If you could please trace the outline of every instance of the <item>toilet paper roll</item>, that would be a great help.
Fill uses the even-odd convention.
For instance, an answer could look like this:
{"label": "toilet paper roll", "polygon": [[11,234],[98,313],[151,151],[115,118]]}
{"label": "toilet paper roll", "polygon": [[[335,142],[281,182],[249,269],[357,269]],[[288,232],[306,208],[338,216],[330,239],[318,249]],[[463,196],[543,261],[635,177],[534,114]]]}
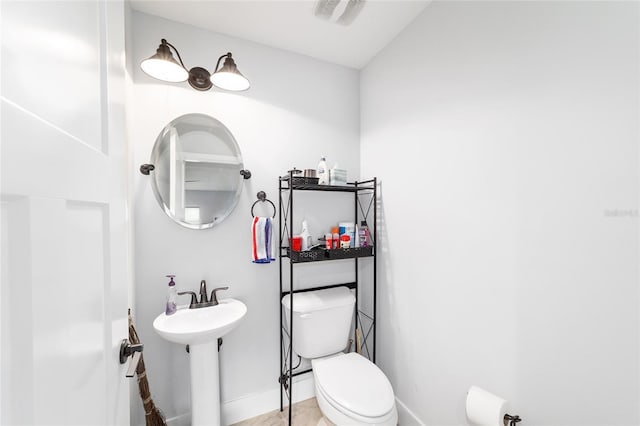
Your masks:
{"label": "toilet paper roll", "polygon": [[475,386],[471,386],[468,392],[466,402],[466,411],[467,417],[472,425],[483,426],[504,426],[504,417],[508,410],[508,402],[505,400],[485,390]]}

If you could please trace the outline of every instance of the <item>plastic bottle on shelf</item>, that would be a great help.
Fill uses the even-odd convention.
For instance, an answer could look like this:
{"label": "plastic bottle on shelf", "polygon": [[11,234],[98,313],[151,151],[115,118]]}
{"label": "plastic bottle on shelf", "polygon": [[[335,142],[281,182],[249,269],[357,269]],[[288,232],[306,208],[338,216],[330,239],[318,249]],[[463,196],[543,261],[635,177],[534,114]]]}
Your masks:
{"label": "plastic bottle on shelf", "polygon": [[339,248],[340,240],[339,227],[333,227],[332,230],[332,249],[336,249]]}
{"label": "plastic bottle on shelf", "polygon": [[325,157],[323,156],[318,164],[317,169],[318,184],[322,185],[326,185],[329,184],[329,172]]}
{"label": "plastic bottle on shelf", "polygon": [[347,231],[350,237],[350,247],[355,247],[355,239],[356,228],[354,223],[349,223],[349,226],[347,227]]}
{"label": "plastic bottle on shelf", "polygon": [[362,220],[359,229],[359,238],[360,246],[362,247],[366,247],[371,246],[372,242],[371,241],[371,237],[369,228],[368,228],[366,220]]}
{"label": "plastic bottle on shelf", "polygon": [[333,234],[331,233],[326,233],[325,236],[325,247],[327,250],[331,250],[333,247]]}
{"label": "plastic bottle on shelf", "polygon": [[353,247],[359,248],[361,245],[360,240],[360,230],[358,225],[356,222],[354,236]]}
{"label": "plastic bottle on shelf", "polygon": [[176,302],[177,298],[177,292],[175,287],[175,283],[173,279],[176,275],[166,275],[170,278],[170,282],[168,284],[168,292],[165,313],[167,315],[171,315],[177,312],[177,306]]}
{"label": "plastic bottle on shelf", "polygon": [[302,243],[301,247],[302,251],[307,251],[312,245],[312,238],[310,232],[309,232],[307,223],[306,219],[302,221],[302,229],[300,235],[302,238]]}

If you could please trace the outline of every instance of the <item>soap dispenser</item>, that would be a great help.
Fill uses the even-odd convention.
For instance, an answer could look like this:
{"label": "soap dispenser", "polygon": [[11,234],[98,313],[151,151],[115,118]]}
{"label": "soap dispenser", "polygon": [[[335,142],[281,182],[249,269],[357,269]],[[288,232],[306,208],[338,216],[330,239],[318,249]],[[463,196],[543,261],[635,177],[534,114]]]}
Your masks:
{"label": "soap dispenser", "polygon": [[168,292],[166,306],[165,315],[171,315],[177,312],[177,308],[176,302],[177,298],[177,292],[175,287],[175,283],[173,279],[176,275],[166,275],[170,278],[170,282],[168,284]]}

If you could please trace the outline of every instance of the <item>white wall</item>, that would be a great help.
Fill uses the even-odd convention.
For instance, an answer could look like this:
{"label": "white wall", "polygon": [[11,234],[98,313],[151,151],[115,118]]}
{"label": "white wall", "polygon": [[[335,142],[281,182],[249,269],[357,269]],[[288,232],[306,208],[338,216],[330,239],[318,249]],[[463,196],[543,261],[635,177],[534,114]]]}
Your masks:
{"label": "white wall", "polygon": [[[167,274],[175,274],[178,290],[196,290],[201,279],[205,279],[209,287],[229,285],[231,290],[219,296],[239,298],[249,307],[247,317],[239,327],[226,337],[220,355],[223,414],[226,404],[235,400],[233,407],[251,417],[250,407],[242,407],[242,399],[265,402],[261,395],[270,401],[258,409],[267,411],[278,407],[279,336],[278,264],[258,265],[250,263],[250,210],[258,191],[264,190],[272,201],[278,205],[278,176],[293,168],[315,168],[321,155],[326,155],[330,167],[336,162],[348,170],[350,179],[359,177],[359,87],[357,71],[133,11],[128,28],[132,42],[127,51],[131,75],[129,127],[133,168],[148,162],[156,137],[168,122],[180,115],[195,112],[209,114],[224,123],[234,135],[242,152],[245,165],[254,175],[245,184],[240,201],[233,213],[218,226],[204,231],[189,230],[174,223],[162,212],[152,193],[149,178],[134,171],[132,191],[134,220],[136,324],[145,348],[145,361],[155,402],[169,418],[189,413],[188,356],[183,347],[163,341],[152,330],[152,320],[165,309]],[[215,89],[199,93],[185,83],[175,85],[158,82],[143,74],[137,64],[154,53],[162,37],[178,48],[187,67],[202,66],[211,71],[218,57],[228,51],[232,52],[240,71],[250,79],[252,87],[248,92],[230,93]],[[324,232],[322,219],[327,203],[309,198],[296,212],[300,220],[306,214],[314,237]],[[323,274],[321,279],[327,282],[339,282],[352,273],[350,269],[339,267]],[[318,283],[317,270],[311,264],[306,277],[295,281],[298,286]],[[132,424],[143,424],[140,401],[132,401]],[[270,207],[256,206],[256,214],[271,214]],[[334,209],[335,221],[341,219],[339,209]]]}
{"label": "white wall", "polygon": [[639,162],[639,4],[635,2],[434,2],[361,72],[361,167],[363,175],[376,174],[382,179],[380,330],[380,363],[391,379],[399,399],[426,425],[466,424],[463,401],[469,385],[478,385],[506,398],[529,425],[640,425],[639,402],[638,181]]}

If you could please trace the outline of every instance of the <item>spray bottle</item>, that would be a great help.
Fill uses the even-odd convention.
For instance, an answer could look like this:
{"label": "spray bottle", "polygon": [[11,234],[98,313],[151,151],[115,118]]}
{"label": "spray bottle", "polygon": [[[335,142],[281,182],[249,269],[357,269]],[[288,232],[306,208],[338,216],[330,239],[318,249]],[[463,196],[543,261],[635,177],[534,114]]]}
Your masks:
{"label": "spray bottle", "polygon": [[302,229],[300,235],[302,238],[302,251],[306,251],[309,250],[312,245],[312,238],[310,232],[309,232],[307,223],[306,219],[302,221]]}

